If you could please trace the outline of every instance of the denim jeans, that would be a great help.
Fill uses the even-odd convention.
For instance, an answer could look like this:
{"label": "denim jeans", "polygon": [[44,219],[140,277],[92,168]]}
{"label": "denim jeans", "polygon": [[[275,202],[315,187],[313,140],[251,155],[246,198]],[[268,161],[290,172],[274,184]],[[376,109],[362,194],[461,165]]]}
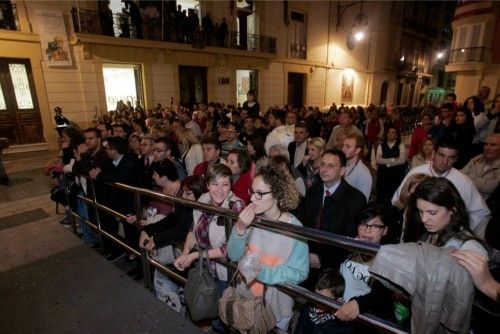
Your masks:
{"label": "denim jeans", "polygon": [[[225,324],[222,322],[220,318],[219,318],[212,320],[212,328],[215,332],[220,333],[229,333],[229,331]],[[222,296],[223,291],[229,286],[228,281],[223,281],[216,278],[215,281],[219,290],[220,295]]]}
{"label": "denim jeans", "polygon": [[[83,240],[87,245],[91,245],[94,243],[98,243],[100,240],[98,236],[91,227],[90,227],[85,223],[81,222],[83,223],[80,223],[82,231],[83,236]],[[84,219],[88,221],[89,219],[88,208],[86,203],[82,200],[78,198],[76,199],[77,207],[77,213]],[[81,195],[84,195],[82,191]]]}

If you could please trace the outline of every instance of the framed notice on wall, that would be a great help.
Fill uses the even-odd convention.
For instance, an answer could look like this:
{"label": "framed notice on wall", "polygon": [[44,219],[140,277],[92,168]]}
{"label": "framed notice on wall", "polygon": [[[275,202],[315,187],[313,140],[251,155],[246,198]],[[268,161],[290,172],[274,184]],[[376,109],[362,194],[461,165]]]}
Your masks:
{"label": "framed notice on wall", "polygon": [[344,102],[352,102],[353,98],[354,80],[354,76],[349,73],[344,73],[342,77],[341,97],[341,101]]}
{"label": "framed notice on wall", "polygon": [[36,26],[40,37],[41,43],[42,53],[49,66],[72,66],[72,61],[70,55],[65,25],[63,15],[61,11],[41,10],[34,10]]}

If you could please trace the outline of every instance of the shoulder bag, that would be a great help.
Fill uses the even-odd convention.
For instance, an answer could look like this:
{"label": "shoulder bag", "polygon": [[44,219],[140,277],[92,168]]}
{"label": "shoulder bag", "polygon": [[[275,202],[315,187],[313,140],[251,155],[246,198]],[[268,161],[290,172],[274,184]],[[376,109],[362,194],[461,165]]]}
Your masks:
{"label": "shoulder bag", "polygon": [[[206,251],[199,250],[199,259],[197,265],[189,271],[187,281],[184,288],[184,293],[185,301],[189,311],[192,321],[196,321],[215,318],[218,316],[217,307],[220,296],[218,288],[214,278],[209,271],[208,252]],[[204,254],[207,262],[207,267],[203,266]]]}
{"label": "shoulder bag", "polygon": [[[266,303],[265,298],[266,287],[264,284],[264,295],[259,297],[249,298],[238,291],[233,286],[229,286],[224,292],[219,301],[219,317],[229,327],[237,330],[241,333],[252,334],[266,334],[276,326],[276,320],[272,311]],[[239,270],[237,270],[230,281],[232,282]]]}

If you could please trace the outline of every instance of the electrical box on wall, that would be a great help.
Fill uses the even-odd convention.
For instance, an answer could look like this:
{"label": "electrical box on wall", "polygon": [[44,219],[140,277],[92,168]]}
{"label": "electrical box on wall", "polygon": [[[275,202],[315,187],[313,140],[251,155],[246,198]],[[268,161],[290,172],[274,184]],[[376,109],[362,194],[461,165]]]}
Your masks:
{"label": "electrical box on wall", "polygon": [[221,85],[226,85],[230,83],[230,81],[229,77],[219,77],[218,79],[218,83]]}

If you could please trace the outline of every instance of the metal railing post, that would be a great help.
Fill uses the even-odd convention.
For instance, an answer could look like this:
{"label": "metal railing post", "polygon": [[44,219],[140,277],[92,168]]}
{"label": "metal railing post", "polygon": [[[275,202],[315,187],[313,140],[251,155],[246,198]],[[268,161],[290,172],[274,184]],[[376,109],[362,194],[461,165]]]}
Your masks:
{"label": "metal railing post", "polygon": [[[153,286],[151,276],[151,267],[149,264],[149,255],[147,249],[140,248],[141,257],[140,255],[143,275],[144,277],[144,285],[146,288],[151,290]],[[136,219],[136,225],[139,230],[139,234],[141,232],[140,223],[139,223],[143,218],[142,214],[141,197],[140,193],[134,191],[134,203],[137,221]]]}
{"label": "metal railing post", "polygon": [[92,199],[94,213],[95,217],[95,221],[97,225],[99,233],[100,245],[100,250],[102,254],[104,251],[104,238],[102,233],[102,229],[100,221],[99,212],[97,205],[97,203],[95,187],[94,181],[87,177],[87,181],[91,180],[90,181],[90,188],[92,196],[91,201]]}
{"label": "metal railing post", "polygon": [[64,192],[67,204],[65,208],[65,213],[64,211],[65,218],[68,218],[68,209],[69,211],[69,216],[71,220],[71,224],[73,232],[73,233],[77,234],[77,232],[76,223],[72,213],[72,209],[70,203],[70,191],[68,178],[66,173],[63,173],[63,182]]}

